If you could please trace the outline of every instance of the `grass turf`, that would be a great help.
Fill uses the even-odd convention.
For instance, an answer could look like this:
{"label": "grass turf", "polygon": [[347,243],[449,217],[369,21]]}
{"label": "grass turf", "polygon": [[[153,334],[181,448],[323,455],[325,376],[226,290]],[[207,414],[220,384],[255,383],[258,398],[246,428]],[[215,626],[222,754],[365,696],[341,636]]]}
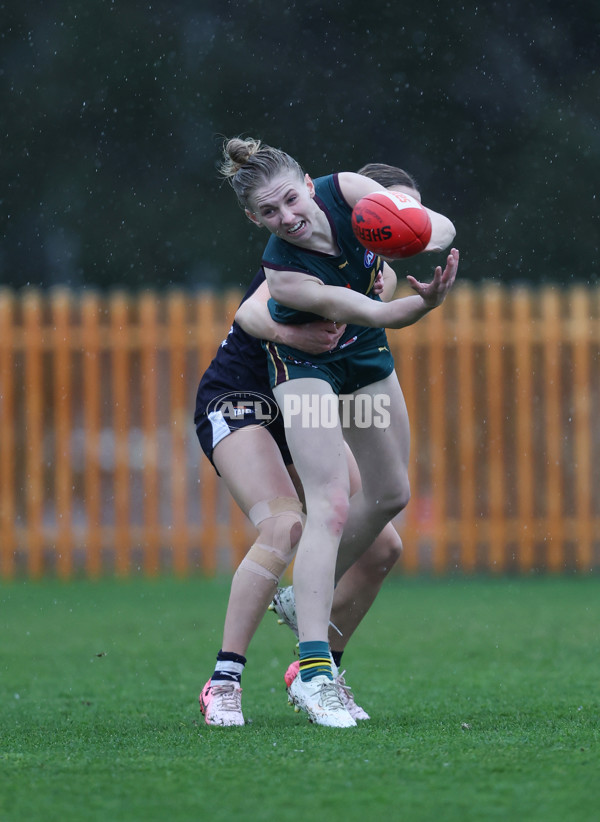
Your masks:
{"label": "grass turf", "polygon": [[4,822],[72,822],[134,820],[279,820],[326,818],[351,822],[378,817],[416,822],[503,820],[585,822],[598,819],[600,636],[600,578],[576,578],[411,580],[390,578],[344,655],[348,681],[373,719],[355,729],[333,730],[313,726],[287,707],[282,677],[294,651],[294,637],[268,614],[252,645],[244,678],[245,729],[206,728],[198,711],[197,694],[211,672],[219,645],[229,580],[52,581],[4,583],[0,588],[1,661],[0,819]]}

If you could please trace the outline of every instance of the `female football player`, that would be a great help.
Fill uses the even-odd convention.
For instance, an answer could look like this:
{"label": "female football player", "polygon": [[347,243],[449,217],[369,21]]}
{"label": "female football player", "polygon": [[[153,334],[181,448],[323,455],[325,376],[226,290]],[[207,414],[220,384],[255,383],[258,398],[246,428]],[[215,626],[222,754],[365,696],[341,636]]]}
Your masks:
{"label": "female football player", "polygon": [[[339,422],[334,429],[317,424],[304,441],[293,422],[287,432],[295,461],[302,465],[301,477],[308,506],[308,521],[300,545],[294,577],[300,636],[300,676],[295,677],[289,689],[290,700],[308,711],[310,718],[321,724],[347,727],[356,722],[343,704],[332,673],[327,640],[328,613],[323,635],[322,607],[331,608],[337,546],[347,517],[349,526],[337,578],[364,552],[367,539],[371,543],[408,499],[406,472],[408,437],[405,409],[383,332],[375,328],[375,322],[400,327],[414,321],[443,300],[454,279],[458,255],[454,251],[444,272],[438,268],[430,285],[410,281],[418,296],[395,301],[400,309],[392,315],[370,314],[366,306],[349,306],[344,294],[339,311],[325,294],[323,303],[313,298],[313,289],[283,287],[282,295],[293,308],[310,308],[310,316],[290,315],[290,319],[318,320],[314,315],[337,319],[340,329],[329,323],[311,327],[333,351],[308,350],[309,361],[298,342],[299,327],[276,325],[269,348],[275,393],[282,405],[300,395],[321,397],[366,389],[374,397],[373,382],[392,406],[386,441],[374,437],[375,453],[392,452],[380,463],[387,470],[392,494],[375,493],[373,468],[367,456],[371,446],[360,444],[363,436],[353,437],[363,458],[367,487],[355,494],[349,507],[350,477]],[[354,289],[365,276],[360,264],[368,258],[353,239],[347,260],[349,216],[353,202],[377,186],[356,175],[340,175],[317,182],[325,197],[319,196],[310,178],[304,177],[289,156],[250,141],[231,141],[227,148],[233,185],[250,218],[301,253],[287,270],[305,283],[316,279],[309,274],[316,261],[321,285],[340,265],[340,248],[344,257],[342,265]],[[289,483],[275,484],[271,500],[263,497],[252,506],[246,498],[248,475],[238,470],[238,485],[229,486],[259,530],[259,537],[234,578],[225,629],[222,656],[240,657],[218,660],[217,668],[201,697],[208,722],[217,702],[239,703],[239,687],[224,686],[227,677],[231,683],[243,668],[244,653],[226,652],[229,622],[248,625],[248,634],[238,647],[246,647],[265,607],[256,608],[254,621],[236,617],[239,607],[248,610],[248,602],[236,590],[266,582],[254,603],[263,602],[290,560],[302,529],[302,513]],[[216,416],[211,419],[214,463],[218,469],[220,442],[227,442],[226,428]],[[440,215],[434,215],[433,247],[454,231]],[[367,290],[373,293],[383,263],[370,257]],[[229,450],[250,465],[256,455],[249,443]],[[380,537],[388,557],[399,550],[397,536]],[[368,553],[336,587],[342,601],[345,583],[360,566],[369,567]],[[251,300],[245,301],[237,315],[251,326]],[[286,268],[269,261],[267,276],[283,274]],[[344,311],[355,324],[358,317],[365,327],[345,327]],[[289,316],[276,310],[272,312],[277,323]],[[378,585],[393,563],[385,561]],[[356,432],[351,425],[346,433],[351,439]],[[242,163],[234,158],[246,149]],[[342,290],[330,284],[322,291]],[[313,455],[302,455],[307,444]],[[286,391],[288,384],[301,391]],[[255,470],[252,476],[270,475]],[[352,352],[338,355],[351,345]]]}

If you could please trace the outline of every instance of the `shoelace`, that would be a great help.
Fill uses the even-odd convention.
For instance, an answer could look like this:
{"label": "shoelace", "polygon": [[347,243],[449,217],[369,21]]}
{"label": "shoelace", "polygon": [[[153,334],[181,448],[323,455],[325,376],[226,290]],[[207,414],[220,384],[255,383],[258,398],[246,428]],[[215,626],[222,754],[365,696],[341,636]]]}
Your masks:
{"label": "shoelace", "polygon": [[223,685],[215,685],[211,686],[211,692],[213,696],[219,698],[219,707],[224,710],[237,712],[241,710],[241,689],[237,689],[231,684],[228,683]]}
{"label": "shoelace", "polygon": [[339,690],[342,703],[354,705],[355,701],[351,687],[345,683],[344,675],[346,671],[345,670],[338,674],[335,680]]}
{"label": "shoelace", "polygon": [[334,710],[345,710],[344,706],[340,697],[338,683],[334,680],[333,680],[322,683],[319,687],[319,699],[322,706],[327,709]]}

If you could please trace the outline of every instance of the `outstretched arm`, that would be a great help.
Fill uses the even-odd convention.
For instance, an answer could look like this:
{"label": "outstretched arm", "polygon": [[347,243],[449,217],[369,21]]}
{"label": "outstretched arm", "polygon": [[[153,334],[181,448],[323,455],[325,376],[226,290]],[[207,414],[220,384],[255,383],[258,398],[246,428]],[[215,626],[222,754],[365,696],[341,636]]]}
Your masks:
{"label": "outstretched arm", "polygon": [[459,259],[459,251],[453,248],[447,259],[445,268],[436,267],[431,283],[421,283],[411,276],[406,279],[417,294],[383,303],[373,300],[361,293],[342,287],[326,285],[316,277],[295,272],[266,270],[270,294],[280,303],[299,310],[311,312],[330,319],[338,323],[349,323],[371,327],[402,328],[415,322],[431,310],[441,304],[455,281]]}
{"label": "outstretched arm", "polygon": [[299,324],[286,324],[275,322],[272,318],[268,309],[267,303],[270,296],[267,283],[263,282],[258,288],[239,308],[235,316],[236,322],[249,334],[255,337],[273,342],[287,345],[313,355],[324,353],[335,348],[345,329],[345,324],[336,325],[333,321],[325,320]]}
{"label": "outstretched arm", "polygon": [[426,207],[425,208],[429,215],[432,225],[432,232],[431,237],[427,246],[423,252],[440,252],[449,247],[454,239],[456,234],[456,230],[453,223],[445,216]]}

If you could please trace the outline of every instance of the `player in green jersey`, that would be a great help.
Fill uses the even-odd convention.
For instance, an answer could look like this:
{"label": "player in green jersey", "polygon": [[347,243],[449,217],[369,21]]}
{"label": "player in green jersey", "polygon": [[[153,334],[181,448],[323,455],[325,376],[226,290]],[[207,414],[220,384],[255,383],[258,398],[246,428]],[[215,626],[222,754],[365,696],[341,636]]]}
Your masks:
{"label": "player in green jersey", "polygon": [[[229,178],[249,218],[272,233],[262,261],[271,294],[273,319],[286,315],[278,306],[343,323],[349,326],[331,355],[310,360],[300,352],[270,349],[273,392],[284,413],[287,440],[304,489],[308,516],[298,548],[294,576],[300,647],[300,673],[289,686],[289,699],[320,724],[346,728],[356,723],[343,707],[333,687],[327,635],[337,565],[337,577],[364,551],[382,529],[408,503],[409,491],[407,474],[409,435],[406,409],[382,327],[400,328],[413,323],[442,303],[455,279],[459,252],[453,248],[443,270],[439,265],[430,284],[407,278],[416,294],[386,303],[372,298],[373,268],[356,243],[351,249],[348,231],[352,207],[363,195],[383,188],[362,175],[343,173],[313,182],[289,155],[252,140],[228,141],[222,171]],[[343,429],[336,409],[340,392],[380,415],[366,425],[351,412]],[[453,224],[432,212],[432,247],[445,248],[454,238]],[[362,489],[350,499],[344,436],[353,451],[360,469]],[[346,537],[338,560],[338,548],[343,532]]]}

